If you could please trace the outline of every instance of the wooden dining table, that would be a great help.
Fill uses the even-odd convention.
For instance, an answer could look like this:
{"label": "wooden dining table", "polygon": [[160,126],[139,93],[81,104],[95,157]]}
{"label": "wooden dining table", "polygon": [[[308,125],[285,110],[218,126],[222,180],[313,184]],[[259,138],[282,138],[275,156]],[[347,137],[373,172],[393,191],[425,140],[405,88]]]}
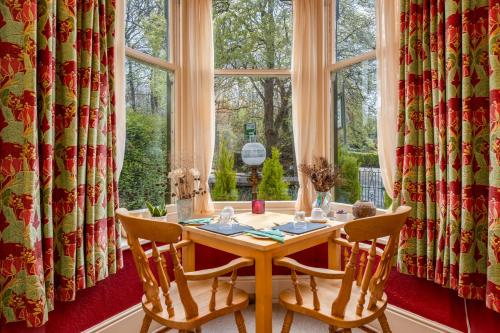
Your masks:
{"label": "wooden dining table", "polygon": [[[284,244],[268,239],[258,239],[248,235],[240,234],[233,236],[227,236],[200,229],[195,226],[188,226],[184,228],[183,238],[191,240],[192,244],[184,248],[182,256],[183,266],[186,271],[195,271],[195,245],[199,244],[240,256],[253,258],[255,262],[255,295],[256,299],[255,310],[256,333],[272,333],[272,304],[273,300],[272,283],[272,274],[273,258],[285,256],[310,248],[323,243],[328,243],[328,269],[340,269],[340,246],[332,241],[339,236],[340,230],[347,222],[333,221],[328,221],[325,228],[318,229],[299,235],[285,234]],[[293,220],[293,215],[271,212],[263,214],[242,213],[235,216],[236,220],[241,224],[249,225],[257,230],[287,223]]]}

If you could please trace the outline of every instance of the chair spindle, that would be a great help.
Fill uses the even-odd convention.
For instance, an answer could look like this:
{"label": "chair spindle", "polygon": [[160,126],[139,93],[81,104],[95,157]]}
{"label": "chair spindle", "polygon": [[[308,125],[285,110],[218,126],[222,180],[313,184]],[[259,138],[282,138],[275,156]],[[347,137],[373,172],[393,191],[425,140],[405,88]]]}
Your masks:
{"label": "chair spindle", "polygon": [[357,287],[361,286],[364,270],[366,263],[366,253],[365,251],[361,251],[361,253],[359,263],[359,267],[356,282]]}
{"label": "chair spindle", "polygon": [[376,306],[377,301],[381,299],[385,285],[389,277],[392,267],[392,260],[395,252],[399,237],[399,234],[395,235],[391,235],[385,249],[377,268],[370,282],[370,286],[369,287],[371,295],[368,304],[367,309],[372,309]]}
{"label": "chair spindle", "polygon": [[226,305],[231,305],[233,300],[233,292],[237,277],[237,270],[234,270],[232,273],[229,283],[230,285],[228,295],[226,301]]}
{"label": "chair spindle", "polygon": [[299,283],[297,277],[296,272],[293,268],[291,271],[291,276],[292,282],[294,286],[296,301],[298,305],[302,305],[303,303],[302,295],[301,295],[299,287]]}
{"label": "chair spindle", "polygon": [[166,262],[164,256],[160,252],[157,247],[156,242],[152,242],[153,256],[154,261],[156,262],[158,274],[163,295],[165,300],[165,304],[167,308],[167,311],[170,317],[174,317],[175,313],[169,291],[170,283],[167,271]]}
{"label": "chair spindle", "polygon": [[174,267],[174,273],[177,286],[181,301],[183,305],[185,311],[186,319],[190,319],[199,315],[198,306],[194,300],[190,292],[184,272],[183,268],[179,260],[178,252],[174,244],[170,244],[170,252],[172,259]]}
{"label": "chair spindle", "polygon": [[354,246],[353,246],[350,258],[346,268],[344,276],[342,281],[342,285],[338,294],[336,298],[332,304],[332,315],[338,317],[343,318],[345,314],[345,309],[350,297],[352,286],[354,280],[356,261],[359,249],[359,243],[355,242]]}
{"label": "chair spindle", "polygon": [[150,269],[148,259],[142,250],[141,244],[138,239],[133,237],[129,237],[128,241],[134,260],[138,273],[143,284],[143,288],[147,299],[153,306],[153,311],[157,312],[161,312],[162,308],[159,296],[159,291],[158,284],[153,274]]}
{"label": "chair spindle", "polygon": [[218,278],[214,276],[212,286],[211,297],[209,305],[209,309],[210,311],[214,311],[216,306],[216,294],[218,287]]}
{"label": "chair spindle", "polygon": [[361,286],[360,294],[358,302],[356,309],[356,314],[360,317],[362,313],[366,295],[372,275],[372,267],[376,253],[376,238],[372,243],[369,253],[368,260],[362,281]]}
{"label": "chair spindle", "polygon": [[316,282],[315,277],[311,275],[310,278],[310,287],[313,294],[313,302],[314,310],[318,311],[320,308],[320,303],[317,291],[318,291]]}

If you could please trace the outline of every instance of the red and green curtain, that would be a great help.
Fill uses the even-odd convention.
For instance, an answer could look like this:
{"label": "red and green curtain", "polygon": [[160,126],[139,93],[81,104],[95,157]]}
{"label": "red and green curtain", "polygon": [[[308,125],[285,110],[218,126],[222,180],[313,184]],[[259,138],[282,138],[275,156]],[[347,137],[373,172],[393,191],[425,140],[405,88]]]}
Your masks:
{"label": "red and green curtain", "polygon": [[1,0],[0,5],[0,282],[0,322],[25,321],[28,326],[39,326],[45,323],[56,301],[72,301],[79,289],[90,287],[118,270],[121,265],[118,228],[114,213],[118,201],[115,168],[115,124],[113,82],[114,0]]}
{"label": "red and green curtain", "polygon": [[485,300],[487,307],[500,313],[500,1],[494,0],[401,0],[400,103],[398,124],[399,134],[397,153],[398,172],[394,195],[397,203],[414,207],[401,233],[398,257],[398,267],[401,272],[434,281],[442,286],[455,289],[462,298]]}

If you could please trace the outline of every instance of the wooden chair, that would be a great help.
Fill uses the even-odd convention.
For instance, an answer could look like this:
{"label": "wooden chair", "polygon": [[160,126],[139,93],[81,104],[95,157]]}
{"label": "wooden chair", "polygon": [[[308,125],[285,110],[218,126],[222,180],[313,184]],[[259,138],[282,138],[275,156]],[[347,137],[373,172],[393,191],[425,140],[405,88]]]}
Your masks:
{"label": "wooden chair", "polygon": [[[349,240],[338,238],[334,242],[352,249],[345,270],[341,271],[305,266],[290,258],[278,258],[273,261],[277,265],[291,268],[291,277],[294,289],[287,289],[280,294],[280,303],[287,311],[281,333],[289,333],[295,312],[315,318],[328,324],[331,333],[336,332],[338,327],[347,332],[351,332],[351,328],[359,327],[366,331],[374,331],[364,326],[377,318],[384,333],[391,332],[387,319],[384,313],[387,303],[387,296],[383,291],[391,271],[392,265],[392,260],[398,245],[399,233],[409,214],[411,207],[401,206],[394,212],[356,220],[346,224],[344,228]],[[384,250],[376,247],[377,238],[390,236]],[[309,286],[298,281],[297,272],[309,275]],[[376,256],[380,256],[380,260],[373,274]],[[359,248],[364,249],[357,265]],[[362,242],[371,241],[371,246]]]}
{"label": "wooden chair", "polygon": [[[145,314],[140,333],[147,333],[153,319],[164,326],[161,332],[171,329],[178,329],[180,333],[196,331],[201,333],[201,326],[211,320],[230,313],[234,313],[237,326],[239,333],[247,332],[241,310],[248,306],[249,298],[247,293],[235,287],[237,276],[237,269],[253,265],[253,259],[243,258],[238,258],[221,267],[191,272],[184,272],[177,250],[191,243],[188,241],[179,239],[183,230],[181,226],[175,223],[162,222],[144,218],[137,214],[133,214],[120,207],[116,212],[128,235],[128,240],[139,276],[143,284],[144,294],[142,298],[142,306]],[[163,253],[169,253],[173,267],[175,281],[170,281],[167,271],[167,263]],[[144,251],[138,239],[150,240],[152,248],[148,251]],[[149,257],[153,258],[159,280],[157,280],[150,266]],[[231,273],[228,282],[218,280],[219,276]],[[156,242],[167,244],[159,247]]]}

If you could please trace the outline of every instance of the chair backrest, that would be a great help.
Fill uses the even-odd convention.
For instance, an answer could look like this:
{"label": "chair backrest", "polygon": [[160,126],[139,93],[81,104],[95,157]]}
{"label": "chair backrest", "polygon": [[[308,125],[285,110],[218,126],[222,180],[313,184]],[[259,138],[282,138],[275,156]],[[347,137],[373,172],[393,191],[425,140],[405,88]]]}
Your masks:
{"label": "chair backrest", "polygon": [[[390,274],[392,266],[392,261],[399,242],[399,234],[402,227],[406,221],[412,207],[404,206],[400,206],[395,212],[377,215],[372,217],[358,219],[346,224],[344,228],[350,242],[354,242],[350,256],[346,266],[341,288],[337,297],[332,304],[332,315],[343,317],[345,313],[346,306],[349,301],[354,280],[361,289],[356,311],[360,316],[365,306],[365,298],[369,292],[369,300],[365,308],[371,310],[382,297],[385,286]],[[377,253],[377,239],[383,237],[389,237],[374,273],[373,270]],[[368,258],[364,255],[362,255],[358,265],[358,254],[361,243],[371,241],[368,252]],[[356,266],[358,270],[358,279],[355,278],[356,270]]]}
{"label": "chair backrest", "polygon": [[[174,310],[169,292],[170,284],[170,280],[167,271],[167,262],[161,249],[156,243],[166,243],[170,255],[177,287],[186,315],[186,320],[198,316],[198,307],[189,290],[183,268],[181,264],[177,250],[174,243],[178,242],[183,230],[179,224],[153,220],[143,216],[139,213],[132,213],[122,207],[116,210],[116,215],[123,225],[127,234],[127,238],[139,276],[142,282],[145,295],[147,299],[152,305],[155,312],[162,312],[163,306],[160,301],[160,287],[163,294],[167,311],[170,316],[174,316]],[[154,275],[149,264],[148,256],[141,245],[140,239],[151,241],[152,247],[152,257],[156,265],[158,280]]]}

